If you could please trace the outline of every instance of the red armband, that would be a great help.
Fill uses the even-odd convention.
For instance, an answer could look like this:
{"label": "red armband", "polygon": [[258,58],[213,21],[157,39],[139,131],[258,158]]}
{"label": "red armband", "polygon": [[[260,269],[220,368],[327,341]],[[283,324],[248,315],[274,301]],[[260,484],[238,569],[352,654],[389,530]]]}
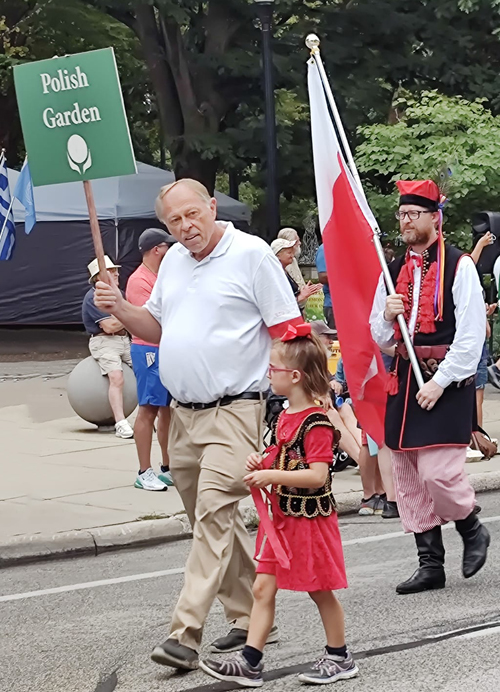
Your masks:
{"label": "red armband", "polygon": [[285,333],[289,325],[297,325],[301,324],[305,321],[302,316],[300,316],[269,327],[268,328],[269,334],[273,340],[281,338]]}

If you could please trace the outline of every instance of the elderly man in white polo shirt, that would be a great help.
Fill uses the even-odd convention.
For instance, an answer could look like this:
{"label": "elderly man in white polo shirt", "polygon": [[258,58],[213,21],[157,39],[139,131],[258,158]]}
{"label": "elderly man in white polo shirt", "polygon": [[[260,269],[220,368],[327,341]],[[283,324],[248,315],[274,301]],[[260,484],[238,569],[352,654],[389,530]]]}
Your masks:
{"label": "elderly man in white polo shirt", "polygon": [[160,343],[159,358],[160,379],[174,398],[168,448],[172,474],[193,528],[193,544],[186,566],[184,587],[173,615],[169,638],[151,654],[155,662],[182,669],[196,669],[204,622],[216,597],[222,602],[228,622],[234,625],[228,636],[214,643],[212,651],[233,651],[244,646],[251,608],[254,571],[251,542],[238,510],[238,502],[249,493],[243,480],[247,455],[261,449],[264,394],[268,387],[267,373],[272,339],[281,335],[289,323],[301,322],[299,310],[281,265],[263,239],[236,230],[231,223],[216,222],[216,200],[195,180],[183,179],[161,189],[156,205],[158,217],[178,241],[164,258],[150,299],[143,308],[130,305],[112,284],[97,283],[96,305],[111,312],[132,332],[149,342]]}

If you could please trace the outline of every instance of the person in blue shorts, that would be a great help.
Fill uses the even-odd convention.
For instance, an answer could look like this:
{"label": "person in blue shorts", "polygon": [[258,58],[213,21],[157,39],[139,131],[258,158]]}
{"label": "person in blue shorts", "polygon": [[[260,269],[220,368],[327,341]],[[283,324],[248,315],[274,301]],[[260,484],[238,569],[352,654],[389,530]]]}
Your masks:
{"label": "person in blue shorts", "polygon": [[[133,369],[136,376],[139,410],[134,427],[134,435],[139,461],[139,472],[134,484],[136,488],[154,491],[166,490],[168,485],[173,485],[169,467],[169,460],[167,448],[170,423],[170,394],[160,381],[158,358],[158,344],[148,343],[133,335],[131,349]],[[162,260],[171,245],[177,241],[162,229],[152,228],[144,231],[139,238],[139,248],[143,259],[142,263],[130,277],[127,284],[126,297],[129,302],[138,306],[143,306],[150,296],[156,281],[159,268]],[[156,418],[158,419],[157,435],[162,455],[161,473],[157,475],[151,467],[151,454],[153,431]]]}

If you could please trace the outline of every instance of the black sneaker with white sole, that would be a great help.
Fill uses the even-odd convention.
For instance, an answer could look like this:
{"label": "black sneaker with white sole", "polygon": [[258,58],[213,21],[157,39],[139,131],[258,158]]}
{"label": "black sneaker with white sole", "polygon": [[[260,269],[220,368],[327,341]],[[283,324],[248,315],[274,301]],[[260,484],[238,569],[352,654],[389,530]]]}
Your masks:
{"label": "black sneaker with white sole", "polygon": [[[219,638],[210,644],[210,651],[213,653],[229,653],[242,650],[246,643],[248,633],[247,630],[233,627],[227,635]],[[277,626],[273,626],[266,641],[266,644],[271,644],[279,641],[279,635]]]}
{"label": "black sneaker with white sole", "polygon": [[263,683],[262,673],[264,664],[260,663],[256,666],[251,666],[241,653],[239,652],[224,660],[207,659],[199,661],[199,667],[205,672],[216,679],[229,682],[234,682],[243,687],[254,688],[261,687]]}
{"label": "black sneaker with white sole", "polygon": [[308,684],[328,684],[333,683],[339,680],[346,680],[357,676],[359,671],[357,666],[351,655],[348,651],[346,658],[342,659],[336,656],[332,656],[325,651],[324,655],[313,664],[311,668],[298,676],[300,682]]}
{"label": "black sneaker with white sole", "polygon": [[167,639],[162,645],[156,646],[151,655],[151,659],[158,664],[164,665],[183,670],[196,670],[198,667],[198,654],[195,650],[180,644],[176,639]]}

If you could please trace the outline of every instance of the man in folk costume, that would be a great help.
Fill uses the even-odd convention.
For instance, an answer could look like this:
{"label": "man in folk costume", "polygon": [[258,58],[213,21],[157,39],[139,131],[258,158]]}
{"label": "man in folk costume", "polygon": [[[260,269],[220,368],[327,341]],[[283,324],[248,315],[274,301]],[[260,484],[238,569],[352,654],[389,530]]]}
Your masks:
{"label": "man in folk costume", "polygon": [[[465,471],[466,453],[475,416],[475,375],[481,354],[485,331],[485,309],[479,278],[472,259],[453,246],[444,243],[442,231],[442,207],[445,200],[435,182],[427,181],[401,181],[397,183],[400,194],[398,217],[403,240],[408,247],[407,254],[388,265],[398,295],[388,296],[383,277],[379,282],[370,319],[372,336],[381,348],[396,343],[396,353],[388,382],[388,396],[385,429],[386,443],[391,450],[399,511],[405,531],[415,533],[420,566],[411,577],[397,586],[397,593],[404,594],[445,587],[444,554],[441,525],[453,520],[464,542],[463,567],[464,578],[472,577],[485,564],[490,535],[474,513],[475,496]],[[425,382],[422,388],[418,387],[397,321],[399,314],[404,315]]]}

